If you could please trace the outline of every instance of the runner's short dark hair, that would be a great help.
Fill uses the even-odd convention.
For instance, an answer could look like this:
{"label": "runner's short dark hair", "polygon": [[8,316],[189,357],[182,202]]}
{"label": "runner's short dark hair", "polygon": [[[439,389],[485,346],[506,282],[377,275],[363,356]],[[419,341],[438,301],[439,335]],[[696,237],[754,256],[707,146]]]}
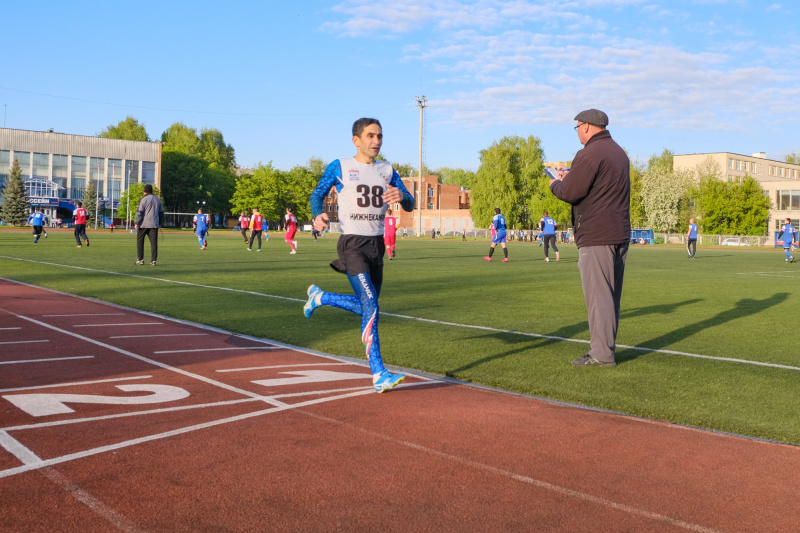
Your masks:
{"label": "runner's short dark hair", "polygon": [[152,195],[153,189],[151,184],[145,184],[144,187],[144,192]]}
{"label": "runner's short dark hair", "polygon": [[373,118],[368,118],[364,117],[359,119],[354,122],[352,129],[352,135],[356,137],[360,137],[364,129],[369,125],[376,124],[380,127],[382,127],[380,123],[377,119]]}

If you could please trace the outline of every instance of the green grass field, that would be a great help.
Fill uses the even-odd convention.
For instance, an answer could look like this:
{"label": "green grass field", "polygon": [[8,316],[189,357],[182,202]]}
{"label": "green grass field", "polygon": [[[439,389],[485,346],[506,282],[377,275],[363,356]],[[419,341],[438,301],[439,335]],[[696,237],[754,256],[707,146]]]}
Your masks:
{"label": "green grass field", "polygon": [[[692,261],[681,246],[632,246],[627,262],[616,369],[574,368],[569,362],[587,350],[588,331],[574,244],[561,246],[561,262],[543,262],[543,249],[531,243],[510,243],[510,262],[484,261],[489,242],[406,238],[397,241],[398,259],[386,263],[381,301],[381,345],[385,362],[500,388],[665,420],[800,445],[800,363],[793,317],[799,305],[800,264],[784,265],[782,249],[700,248]],[[316,241],[301,235],[297,255],[290,255],[281,234],[275,232],[261,253],[247,252],[237,232],[211,233],[208,250],[200,251],[196,238],[187,232],[163,234],[157,267],[135,265],[135,236],[127,232],[90,233],[91,247],[76,249],[71,230],[50,230],[50,237],[34,245],[29,231],[1,230],[0,235],[0,276],[54,289],[335,354],[363,358],[358,317],[338,309],[322,308],[309,320],[302,313],[306,287],[313,282],[328,291],[351,292],[345,276],[336,273],[327,265],[335,256],[336,236]],[[758,366],[757,362],[793,367]]]}

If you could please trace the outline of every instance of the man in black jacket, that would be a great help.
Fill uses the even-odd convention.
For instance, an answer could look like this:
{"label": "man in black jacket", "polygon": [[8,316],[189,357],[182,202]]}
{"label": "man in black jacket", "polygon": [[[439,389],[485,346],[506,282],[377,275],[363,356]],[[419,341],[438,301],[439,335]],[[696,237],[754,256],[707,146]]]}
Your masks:
{"label": "man in black jacket", "polygon": [[558,179],[550,179],[550,189],[556,197],[571,204],[575,241],[579,250],[579,267],[588,315],[590,335],[590,350],[583,356],[572,361],[575,366],[616,367],[615,354],[624,271],[630,236],[630,162],[624,151],[612,138],[606,128],[609,117],[597,108],[580,112],[574,119],[579,122],[575,128],[584,148],[578,151],[569,170],[559,169]]}

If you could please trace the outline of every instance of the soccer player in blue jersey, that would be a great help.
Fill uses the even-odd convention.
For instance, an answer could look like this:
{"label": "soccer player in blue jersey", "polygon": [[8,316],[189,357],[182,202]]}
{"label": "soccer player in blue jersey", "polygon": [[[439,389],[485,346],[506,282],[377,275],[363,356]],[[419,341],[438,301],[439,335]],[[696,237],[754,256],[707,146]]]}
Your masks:
{"label": "soccer player in blue jersey", "polygon": [[559,252],[556,243],[556,232],[557,224],[553,218],[549,216],[548,212],[544,211],[539,223],[540,234],[543,239],[544,245],[545,261],[549,263],[549,248],[552,247],[556,254],[556,261],[560,260]]}
{"label": "soccer player in blue jersey", "polygon": [[687,234],[687,250],[689,258],[691,259],[695,257],[696,250],[697,234],[698,227],[695,223],[693,218],[690,218],[689,223],[689,230]]}
{"label": "soccer player in blue jersey", "polygon": [[209,220],[208,215],[203,214],[203,210],[198,208],[198,212],[193,219],[193,225],[195,228],[198,239],[202,250],[206,249],[207,243],[207,239],[206,239],[209,227]]}
{"label": "soccer player in blue jersey", "polygon": [[305,317],[311,317],[315,309],[324,305],[341,308],[361,316],[361,336],[373,376],[373,384],[376,392],[381,393],[399,384],[406,376],[390,373],[385,367],[381,357],[378,330],[379,307],[378,300],[383,280],[384,230],[385,213],[391,204],[398,202],[407,213],[413,211],[415,202],[396,171],[388,163],[376,160],[382,145],[383,137],[381,123],[373,118],[361,118],[352,125],[352,141],[357,150],[356,157],[332,161],[328,166],[323,176],[311,195],[311,206],[314,226],[318,231],[326,230],[329,222],[328,215],[323,210],[323,201],[330,189],[335,187],[338,195],[339,217],[342,234],[337,245],[338,258],[330,266],[347,277],[356,295],[347,295],[325,292],[313,284],[308,288],[308,300],[304,307]]}
{"label": "soccer player in blue jersey", "polygon": [[[38,241],[43,231],[43,227],[48,217],[43,213],[41,208],[37,208],[36,212],[35,212],[29,217],[27,222],[33,226],[34,243],[38,243]],[[47,233],[45,232],[45,238],[47,237]]]}
{"label": "soccer player in blue jersey", "polygon": [[792,263],[794,262],[794,258],[791,254],[791,248],[794,241],[796,233],[794,228],[791,223],[791,219],[787,217],[785,220],[780,237],[782,239],[785,253],[785,262]]}
{"label": "soccer player in blue jersey", "polygon": [[495,232],[492,237],[492,242],[488,256],[484,256],[485,260],[490,261],[495,248],[498,243],[502,246],[504,254],[503,262],[508,262],[508,253],[506,243],[507,238],[506,231],[507,225],[506,220],[502,214],[500,208],[495,208],[495,215],[492,221],[492,226]]}

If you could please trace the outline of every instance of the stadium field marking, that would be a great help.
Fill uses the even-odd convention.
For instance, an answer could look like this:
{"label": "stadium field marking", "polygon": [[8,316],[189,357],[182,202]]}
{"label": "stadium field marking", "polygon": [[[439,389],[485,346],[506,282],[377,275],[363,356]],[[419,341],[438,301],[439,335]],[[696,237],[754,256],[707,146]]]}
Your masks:
{"label": "stadium field marking", "polygon": [[51,342],[48,340],[26,340],[24,341],[8,341],[0,342],[0,345],[27,344],[32,343],[44,343]]}
{"label": "stadium field marking", "polygon": [[281,347],[275,346],[254,346],[252,347],[226,347],[214,348],[192,349],[173,350],[157,351],[152,352],[155,354],[164,354],[185,353],[208,352],[222,351],[239,350],[274,350],[281,349]]}
{"label": "stadium field marking", "polygon": [[[256,402],[260,399],[252,398],[241,399],[171,407],[167,407],[97,416],[45,422],[4,427],[0,428],[2,432],[18,431],[60,426],[130,417],[141,416],[197,409],[204,409]],[[373,391],[372,386],[357,386],[343,388],[279,394],[270,397],[279,399],[329,394],[338,394],[357,391]],[[439,381],[429,380],[412,383],[404,383],[395,387],[398,389],[431,384]],[[426,379],[418,376],[414,378]]]}
{"label": "stadium field marking", "polygon": [[0,308],[0,310],[19,318],[61,333],[110,350],[169,371],[177,373],[220,388],[249,397],[260,399],[269,404],[277,406],[284,406],[284,403],[270,398],[266,396],[226,384],[186,370],[163,363],[117,347],[52,325],[27,316],[17,314],[5,309]]}
{"label": "stadium field marking", "polygon": [[[0,255],[0,259],[5,259],[87,271],[140,279],[226,291],[296,302],[305,303],[306,299],[291,298],[252,291],[207,285],[132,274],[122,273],[55,263],[32,260]],[[470,325],[391,313],[380,311],[380,315],[461,328],[474,329],[496,333],[501,333],[584,344],[590,344],[590,340],[567,338],[556,336],[502,329],[485,326]],[[796,371],[800,371],[799,367],[749,360],[706,355],[665,349],[658,349],[618,344],[617,348],[629,349],[651,353],[662,353],[703,359],[737,363]],[[9,280],[19,284],[16,280]]]}
{"label": "stadium field marking", "polygon": [[110,383],[122,381],[126,381],[153,378],[149,375],[143,376],[135,376],[119,378],[113,378],[97,380],[86,381],[66,383],[53,384],[33,386],[21,387],[4,389],[0,389],[0,393],[32,390],[36,390],[83,385],[90,385],[100,383]]}
{"label": "stadium field marking", "polygon": [[363,390],[322,398],[307,401],[289,405],[284,403],[261,410],[189,426],[147,436],[120,442],[115,444],[98,447],[62,456],[30,463],[0,471],[0,479],[18,474],[100,454],[166,438],[189,433],[196,431],[273,413],[296,409],[340,399],[360,396],[368,394],[375,394],[374,388],[370,387]]}
{"label": "stadium field marking", "polygon": [[178,333],[176,334],[164,334],[142,335],[134,335],[118,336],[114,336],[108,337],[111,339],[140,338],[165,337],[192,336],[206,336],[210,334],[204,333]]}
{"label": "stadium field marking", "polygon": [[23,329],[20,327],[8,327],[4,328],[0,328],[0,330],[18,330]]}
{"label": "stadium field marking", "polygon": [[43,317],[70,317],[93,316],[124,316],[125,313],[89,313],[85,314],[52,314],[40,315]]}
{"label": "stadium field marking", "polygon": [[800,277],[800,273],[796,271],[770,272],[741,272],[736,275],[750,275],[766,277],[775,277],[791,279],[795,279]]}
{"label": "stadium field marking", "polygon": [[353,363],[345,362],[339,363],[319,363],[297,364],[251,367],[240,368],[222,369],[216,370],[216,372],[221,373],[233,372],[248,371],[268,369],[286,368],[295,367],[308,367],[331,366],[353,365]]}
{"label": "stadium field marking", "polygon": [[157,322],[144,322],[142,323],[128,323],[106,324],[85,324],[73,325],[71,326],[77,328],[86,327],[100,327],[133,326],[144,326],[159,325],[163,325],[163,323]]}
{"label": "stadium field marking", "polygon": [[94,358],[94,356],[75,356],[73,357],[54,358],[42,359],[27,360],[5,361],[0,361],[0,365],[17,364],[30,363],[51,362],[83,359]]}
{"label": "stadium field marking", "polygon": [[0,430],[0,446],[24,464],[29,464],[43,461],[34,452],[9,435],[6,431]]}

